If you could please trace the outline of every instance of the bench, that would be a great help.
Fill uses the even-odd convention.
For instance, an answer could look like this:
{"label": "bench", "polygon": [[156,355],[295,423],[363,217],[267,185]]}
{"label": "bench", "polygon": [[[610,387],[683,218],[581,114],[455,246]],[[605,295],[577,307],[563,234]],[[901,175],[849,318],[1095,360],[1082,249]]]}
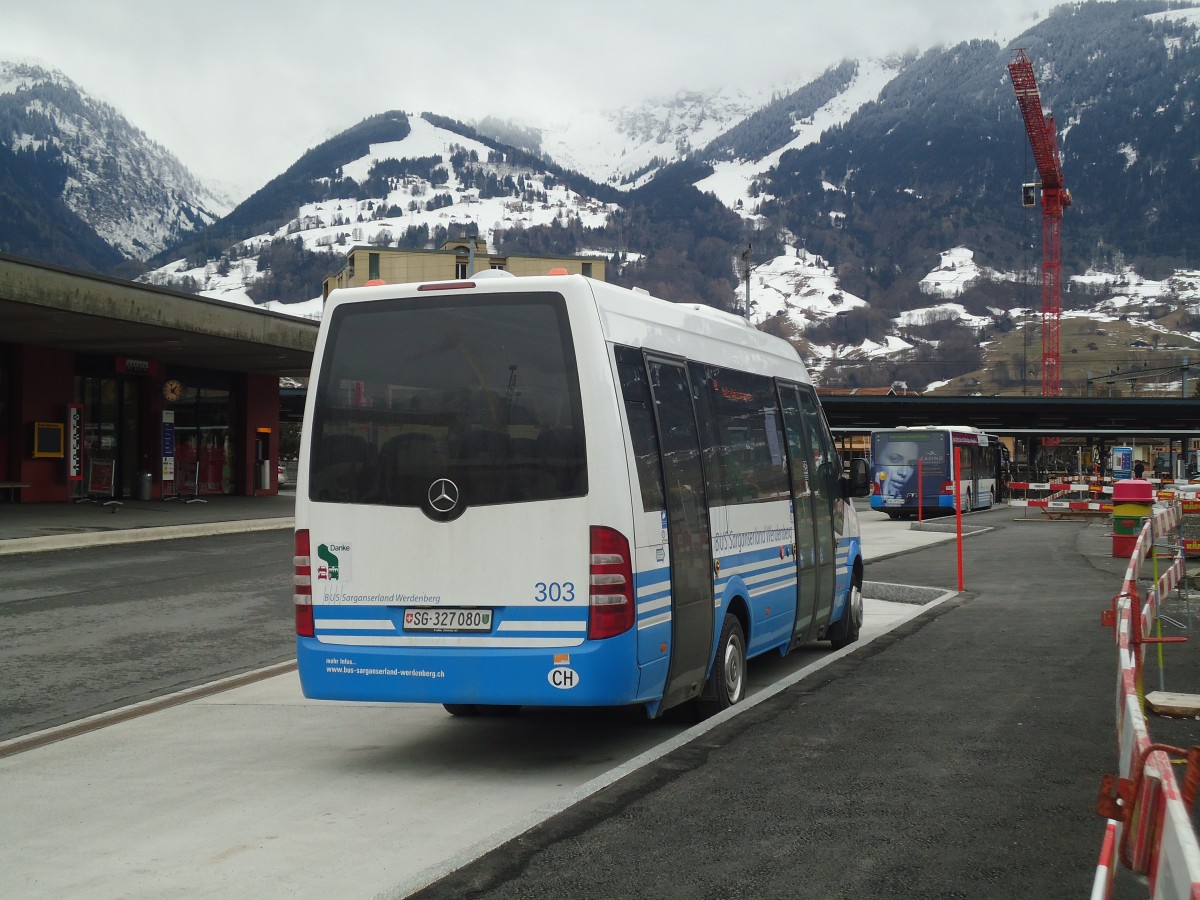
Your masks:
{"label": "bench", "polygon": [[29,483],[12,481],[0,481],[0,489],[6,489],[9,493],[8,498],[9,502],[14,502],[16,498],[16,493],[22,489],[33,486]]}

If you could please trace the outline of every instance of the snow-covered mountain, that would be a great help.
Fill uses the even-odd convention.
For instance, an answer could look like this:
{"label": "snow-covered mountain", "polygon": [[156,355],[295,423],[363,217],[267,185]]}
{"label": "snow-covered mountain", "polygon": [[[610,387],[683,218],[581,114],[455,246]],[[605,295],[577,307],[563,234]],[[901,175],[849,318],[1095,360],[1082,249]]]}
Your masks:
{"label": "snow-covered mountain", "polygon": [[581,173],[596,181],[628,189],[643,184],[665,166],[695,154],[731,128],[757,112],[779,93],[790,93],[803,85],[798,82],[771,87],[752,95],[740,90],[729,89],[713,92],[684,91],[667,98],[658,98],[612,110],[573,111],[569,116],[552,117],[530,125],[541,134],[540,150],[560,165]]}
{"label": "snow-covered mountain", "polygon": [[865,59],[857,62],[853,77],[846,85],[812,113],[796,120],[792,126],[790,139],[761,158],[724,160],[720,159],[710,161],[715,170],[714,174],[696,183],[700,190],[714,193],[728,206],[748,217],[754,217],[759,204],[771,199],[770,195],[756,194],[753,187],[761,176],[777,165],[786,152],[799,150],[817,142],[825,132],[842,127],[866,104],[878,100],[881,93],[903,68],[902,60]]}
{"label": "snow-covered mountain", "polygon": [[[268,274],[257,264],[261,250],[276,240],[287,239],[301,244],[305,251],[337,257],[344,248],[366,244],[392,246],[410,234],[419,233],[423,243],[448,230],[474,229],[492,245],[499,232],[546,225],[590,229],[602,227],[616,206],[579,193],[537,165],[498,159],[493,146],[420,117],[404,116],[403,138],[367,143],[362,153],[336,162],[342,179],[357,186],[374,185],[381,189],[369,196],[338,196],[299,203],[287,221],[234,243],[224,257],[197,265],[182,257],[141,276],[148,283],[192,289],[206,296],[244,304],[266,303],[273,309],[300,316],[320,316],[320,282],[313,283],[314,297],[306,302],[280,304],[254,295],[256,285]],[[415,170],[402,175],[379,175],[405,160],[423,160],[423,172]],[[604,253],[606,248],[579,248],[580,254]],[[516,194],[499,190],[502,181],[512,186]]]}
{"label": "snow-covered mountain", "polygon": [[[0,120],[7,126],[0,135],[4,166],[25,177],[5,181],[3,188],[7,205],[17,207],[58,201],[122,257],[143,260],[229,212],[231,205],[193,177],[172,153],[146,136],[109,105],[91,97],[60,72],[33,61],[0,61]],[[0,245],[22,252],[22,229],[30,224],[0,221]]]}
{"label": "snow-covered mountain", "polygon": [[[205,295],[250,304],[255,284],[265,276],[255,260],[259,249],[282,237],[300,241],[307,251],[337,253],[341,246],[394,243],[411,230],[470,226],[492,243],[506,231],[544,226],[577,227],[584,233],[601,228],[637,186],[630,181],[645,181],[680,159],[702,155],[714,138],[709,129],[718,114],[706,112],[704,98],[691,94],[685,102],[623,111],[620,121],[641,124],[624,132],[627,145],[601,127],[590,139],[568,140],[566,134],[582,135],[586,129],[571,125],[559,136],[543,130],[543,154],[548,146],[579,147],[570,164],[597,181],[622,188],[614,200],[602,201],[570,188],[535,165],[498,160],[494,146],[424,118],[407,117],[409,128],[403,139],[371,142],[359,156],[339,162],[339,173],[359,185],[374,183],[371,173],[391,160],[435,159],[447,177],[440,184],[418,174],[407,174],[376,194],[299,203],[289,221],[240,241],[232,265],[214,259],[198,266],[179,259],[145,276],[154,283],[192,286]],[[835,265],[805,247],[794,235],[787,235],[780,253],[754,263],[750,273],[751,319],[762,327],[781,328],[801,342],[807,359],[817,376],[836,384],[850,367],[936,352],[941,340],[933,334],[950,322],[969,330],[984,351],[1000,344],[985,338],[1003,328],[1036,329],[1037,288],[1028,291],[1036,272],[1017,273],[979,264],[969,247],[949,247],[915,283],[931,302],[892,314],[882,335],[853,337],[845,325],[872,305],[842,285]],[[773,198],[757,188],[784,155],[815,144],[822,135],[844,128],[865,105],[875,103],[904,67],[905,60],[857,62],[845,83],[819,106],[793,118],[790,140],[758,158],[715,158],[708,174],[693,183],[753,223],[766,222],[758,208]],[[1094,308],[1068,310],[1067,317],[1091,318],[1096,322],[1124,321],[1160,331],[1174,345],[1186,347],[1200,343],[1200,333],[1173,331],[1149,318],[1155,303],[1167,300],[1194,308],[1200,301],[1185,270],[1161,282],[1147,282],[1127,267],[1104,276],[1098,269],[1070,280],[1067,291],[1099,291]],[[757,113],[751,104],[729,103],[727,96],[714,101],[724,133]],[[1007,289],[1011,299],[971,312],[959,299],[988,285]],[[527,196],[485,196],[479,185],[481,178],[520,178]],[[271,308],[305,316],[319,316],[321,303],[316,298],[302,303],[269,303]],[[616,257],[624,248],[601,242],[575,248],[580,252]],[[743,309],[744,282],[729,299],[729,308]],[[913,382],[918,389],[946,384],[947,378]],[[450,161],[465,154],[472,160],[465,170]],[[610,145],[598,140],[602,133],[610,134]],[[826,190],[837,192],[843,187],[828,183]]]}
{"label": "snow-covered mountain", "polygon": [[[257,249],[279,238],[299,239],[307,251],[335,253],[346,246],[393,243],[414,228],[433,234],[438,227],[474,227],[493,246],[501,232],[552,224],[597,229],[621,206],[620,199],[603,201],[570,188],[535,165],[491,162],[496,147],[438,125],[434,119],[409,115],[409,131],[401,140],[372,142],[360,157],[338,161],[340,174],[361,186],[372,182],[372,171],[390,161],[438,159],[448,179],[438,185],[414,172],[371,197],[344,197],[299,203],[290,219],[277,227],[242,239],[230,256],[241,260],[230,266],[214,259],[197,266],[182,258],[142,276],[149,283],[192,287],[207,296],[253,304],[254,284],[265,277],[255,261]],[[558,166],[628,193],[671,164],[699,155],[718,138],[761,111],[766,104],[796,93],[802,83],[770,87],[754,97],[738,91],[690,92],[614,110],[541,123],[539,152]],[[899,60],[858,62],[853,79],[818,109],[796,116],[786,142],[757,159],[720,159],[713,164],[716,171],[695,183],[697,189],[714,194],[731,208],[753,219],[753,181],[776,164],[782,154],[816,141],[824,130],[840,127],[864,104],[872,101],[901,67]],[[485,196],[473,180],[470,185],[450,159],[455,153],[471,155],[471,168],[487,177],[522,178],[525,197]],[[600,244],[577,248],[577,252],[632,258],[627,248]],[[300,315],[320,314],[316,298],[302,303],[276,304],[272,307]]]}
{"label": "snow-covered mountain", "polygon": [[[901,371],[914,388],[963,377],[952,389],[1003,387],[1004,368],[1026,370],[1039,349],[1037,219],[1022,214],[1018,199],[1025,140],[1004,66],[1013,52],[987,40],[897,59],[845,61],[816,77],[750,94],[688,92],[634,106],[530,123],[462,123],[438,114],[385,113],[364,121],[312,150],[192,241],[129,239],[109,223],[105,238],[124,248],[164,246],[144,280],[302,315],[318,315],[320,282],[350,245],[429,247],[468,228],[505,253],[600,253],[610,258],[609,278],[666,295],[740,310],[748,287],[752,321],[791,337],[827,383],[890,383]],[[1200,348],[1200,309],[1184,236],[1200,225],[1200,191],[1192,177],[1200,87],[1200,11],[1125,2],[1061,6],[1019,39],[1036,60],[1045,103],[1059,114],[1064,164],[1076,200],[1064,224],[1063,381],[1128,362],[1145,348],[1183,352]],[[55,112],[53,136],[12,143],[25,161],[53,148],[55,165],[108,157],[89,148],[94,135],[124,140],[116,126],[83,128]],[[9,90],[25,117],[39,116],[66,87],[42,78],[41,96]],[[63,176],[62,203],[86,195],[87,177]],[[1140,75],[1115,90],[1110,56]],[[179,215],[158,213],[157,233],[183,228]],[[752,243],[749,274],[741,261]]]}
{"label": "snow-covered mountain", "polygon": [[[949,322],[970,329],[981,348],[984,365],[1008,365],[1015,347],[1025,341],[1024,355],[1040,355],[1040,286],[1017,275],[977,265],[972,249],[957,246],[943,253],[939,265],[921,278],[921,289],[933,302],[896,314],[884,339],[853,339],[838,326],[839,318],[870,305],[841,289],[828,261],[805,251],[789,248],[786,253],[754,268],[750,278],[751,318],[762,328],[800,336],[823,324],[829,342],[804,341],[805,358],[816,378],[834,384],[845,375],[832,370],[902,357],[924,348],[936,350],[938,339],[919,336]],[[1075,302],[1062,312],[1062,332],[1068,335],[1063,352],[1076,355],[1080,350],[1128,353],[1134,369],[1166,361],[1159,352],[1200,352],[1200,269],[1179,269],[1162,281],[1148,280],[1126,265],[1116,272],[1093,270],[1070,278],[1066,290]],[[960,302],[966,292],[998,284],[1014,299],[1021,298],[1032,306],[986,307],[983,314],[972,313]],[[907,385],[920,391],[962,393],[981,386],[979,376],[970,374],[962,378],[926,380]],[[1160,383],[1147,376],[1140,389],[1176,395],[1182,389],[1179,379],[1168,378]],[[1103,358],[1096,363],[1094,374],[1100,377],[1110,366]],[[1175,327],[1168,314],[1178,312],[1185,327]],[[1084,335],[1093,339],[1072,340],[1069,335]],[[1004,331],[1011,330],[1014,338],[1005,342]]]}

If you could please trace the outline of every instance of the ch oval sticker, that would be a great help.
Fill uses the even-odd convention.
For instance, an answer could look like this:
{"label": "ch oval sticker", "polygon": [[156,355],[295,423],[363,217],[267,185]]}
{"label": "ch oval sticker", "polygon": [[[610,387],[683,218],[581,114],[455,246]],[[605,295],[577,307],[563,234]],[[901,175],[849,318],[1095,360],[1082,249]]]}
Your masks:
{"label": "ch oval sticker", "polygon": [[561,690],[570,690],[576,687],[579,682],[579,675],[574,669],[564,666],[557,666],[550,670],[547,677],[551,686]]}

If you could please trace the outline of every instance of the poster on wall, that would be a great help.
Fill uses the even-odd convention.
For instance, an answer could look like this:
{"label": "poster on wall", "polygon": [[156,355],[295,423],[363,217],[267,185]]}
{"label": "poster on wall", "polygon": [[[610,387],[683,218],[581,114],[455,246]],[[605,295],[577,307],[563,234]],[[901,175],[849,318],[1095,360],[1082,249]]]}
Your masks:
{"label": "poster on wall", "polygon": [[113,496],[114,491],[114,474],[115,462],[111,459],[92,458],[89,462],[87,491],[89,495]]}
{"label": "poster on wall", "polygon": [[69,404],[67,408],[67,476],[69,482],[78,482],[83,480],[83,453],[82,404]]}
{"label": "poster on wall", "polygon": [[162,414],[162,441],[161,445],[162,453],[162,482],[173,482],[175,478],[175,437],[174,410],[165,410]]}

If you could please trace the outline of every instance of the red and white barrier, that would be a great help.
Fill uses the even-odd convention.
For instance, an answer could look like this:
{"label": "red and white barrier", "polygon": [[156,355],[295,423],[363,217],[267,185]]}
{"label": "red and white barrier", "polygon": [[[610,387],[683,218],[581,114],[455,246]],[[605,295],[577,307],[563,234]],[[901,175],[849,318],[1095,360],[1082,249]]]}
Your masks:
{"label": "red and white barrier", "polygon": [[[1008,486],[1010,494],[1008,505],[1013,508],[1029,508],[1045,510],[1049,513],[1056,512],[1091,512],[1095,513],[1112,512],[1111,494],[1113,485],[1096,482],[1011,482]],[[1106,501],[1101,495],[1106,493],[1110,495]]]}
{"label": "red and white barrier", "polygon": [[1200,490],[1185,490],[1173,487],[1169,488],[1165,486],[1156,494],[1160,501],[1178,501],[1182,511],[1179,541],[1185,556],[1200,556]]}
{"label": "red and white barrier", "polygon": [[1117,865],[1115,854],[1116,844],[1116,835],[1119,824],[1116,820],[1108,819],[1106,825],[1105,833],[1092,889],[1090,896],[1091,900],[1108,900],[1111,896]]}
{"label": "red and white barrier", "polygon": [[1112,512],[1112,503],[1095,501],[1071,501],[1040,499],[1010,499],[1009,506],[1013,508],[1033,508],[1055,510],[1104,512]]}
{"label": "red and white barrier", "polygon": [[[1140,689],[1142,658],[1150,629],[1167,583],[1175,584],[1183,574],[1181,558],[1177,573],[1174,562],[1141,602],[1137,587],[1137,572],[1152,550],[1155,535],[1166,535],[1179,524],[1180,504],[1174,503],[1156,508],[1139,535],[1130,560],[1120,594],[1115,598],[1114,629],[1118,652],[1118,667],[1116,717],[1119,754],[1119,779],[1106,779],[1098,807],[1108,820],[1091,897],[1106,898],[1111,894],[1116,860],[1135,873],[1149,878],[1150,897],[1200,899],[1200,843],[1192,826],[1188,806],[1180,792],[1170,758],[1183,754],[1180,750],[1151,742],[1143,709]],[[1189,766],[1200,761],[1189,757]]]}

